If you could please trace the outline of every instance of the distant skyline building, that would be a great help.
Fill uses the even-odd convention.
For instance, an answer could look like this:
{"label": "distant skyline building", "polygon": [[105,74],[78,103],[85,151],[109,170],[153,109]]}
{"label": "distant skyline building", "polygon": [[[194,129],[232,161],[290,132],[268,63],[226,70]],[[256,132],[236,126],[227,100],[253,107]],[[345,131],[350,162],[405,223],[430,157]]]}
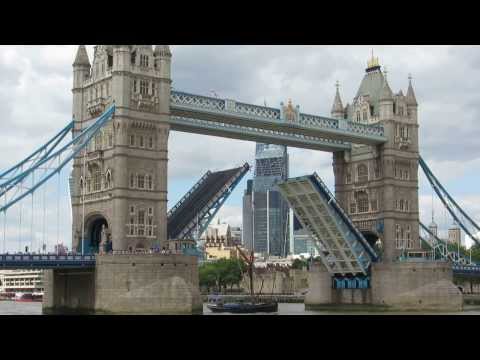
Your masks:
{"label": "distant skyline building", "polygon": [[462,241],[461,230],[459,226],[455,221],[454,224],[448,230],[448,240],[450,243],[463,245]]}
{"label": "distant skyline building", "polygon": [[278,256],[285,256],[288,251],[288,244],[286,240],[288,205],[276,189],[276,181],[287,180],[289,173],[287,146],[257,143],[256,146],[254,179],[247,182],[247,188],[244,194],[243,203],[243,235],[245,247],[258,253],[263,253]]}

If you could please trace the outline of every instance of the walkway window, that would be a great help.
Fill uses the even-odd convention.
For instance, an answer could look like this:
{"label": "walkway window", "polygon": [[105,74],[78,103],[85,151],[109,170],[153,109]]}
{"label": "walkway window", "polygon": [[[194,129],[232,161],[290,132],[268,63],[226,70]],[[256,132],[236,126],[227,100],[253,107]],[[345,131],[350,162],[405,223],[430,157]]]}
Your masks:
{"label": "walkway window", "polygon": [[364,182],[368,181],[368,169],[366,165],[364,164],[360,164],[357,168],[357,174],[358,182]]}

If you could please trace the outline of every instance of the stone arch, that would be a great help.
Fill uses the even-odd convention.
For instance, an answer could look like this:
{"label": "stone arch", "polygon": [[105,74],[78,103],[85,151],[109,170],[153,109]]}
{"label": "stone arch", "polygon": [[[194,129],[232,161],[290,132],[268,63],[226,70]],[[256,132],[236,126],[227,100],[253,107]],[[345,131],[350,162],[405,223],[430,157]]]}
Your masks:
{"label": "stone arch", "polygon": [[[85,217],[85,236],[83,245],[84,247],[84,253],[98,253],[101,240],[101,236],[102,226],[105,225],[105,229],[108,231],[111,223],[107,216],[106,216],[100,212],[94,212]],[[82,243],[80,240],[77,251],[81,252]],[[107,239],[109,238],[107,234]]]}

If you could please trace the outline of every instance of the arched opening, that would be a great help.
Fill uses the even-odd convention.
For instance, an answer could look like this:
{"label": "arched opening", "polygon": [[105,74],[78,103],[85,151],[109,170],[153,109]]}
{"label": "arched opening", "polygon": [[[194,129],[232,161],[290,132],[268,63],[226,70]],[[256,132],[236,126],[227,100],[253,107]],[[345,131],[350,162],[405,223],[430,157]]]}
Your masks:
{"label": "arched opening", "polygon": [[378,246],[377,242],[380,240],[379,235],[372,231],[362,231],[362,235],[364,236],[367,241],[369,245],[377,251]]}
{"label": "arched opening", "polygon": [[92,216],[86,223],[84,249],[84,253],[91,254],[98,253],[100,244],[102,240],[102,230],[104,225],[106,231],[108,228],[108,223],[106,219],[101,215]]}

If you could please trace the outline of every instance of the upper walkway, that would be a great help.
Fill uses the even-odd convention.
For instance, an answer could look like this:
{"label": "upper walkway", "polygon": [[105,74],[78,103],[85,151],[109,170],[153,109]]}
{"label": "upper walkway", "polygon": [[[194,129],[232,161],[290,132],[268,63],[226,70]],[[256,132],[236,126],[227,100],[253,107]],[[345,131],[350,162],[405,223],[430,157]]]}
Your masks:
{"label": "upper walkway", "polygon": [[345,119],[337,119],[301,113],[297,110],[294,120],[286,120],[282,109],[273,108],[237,102],[233,100],[216,98],[175,91],[171,91],[170,113],[171,112],[170,122],[172,130],[198,133],[252,141],[328,151],[338,151],[350,149],[352,143],[358,143],[372,145],[383,144],[386,140],[383,125],[365,125]]}

